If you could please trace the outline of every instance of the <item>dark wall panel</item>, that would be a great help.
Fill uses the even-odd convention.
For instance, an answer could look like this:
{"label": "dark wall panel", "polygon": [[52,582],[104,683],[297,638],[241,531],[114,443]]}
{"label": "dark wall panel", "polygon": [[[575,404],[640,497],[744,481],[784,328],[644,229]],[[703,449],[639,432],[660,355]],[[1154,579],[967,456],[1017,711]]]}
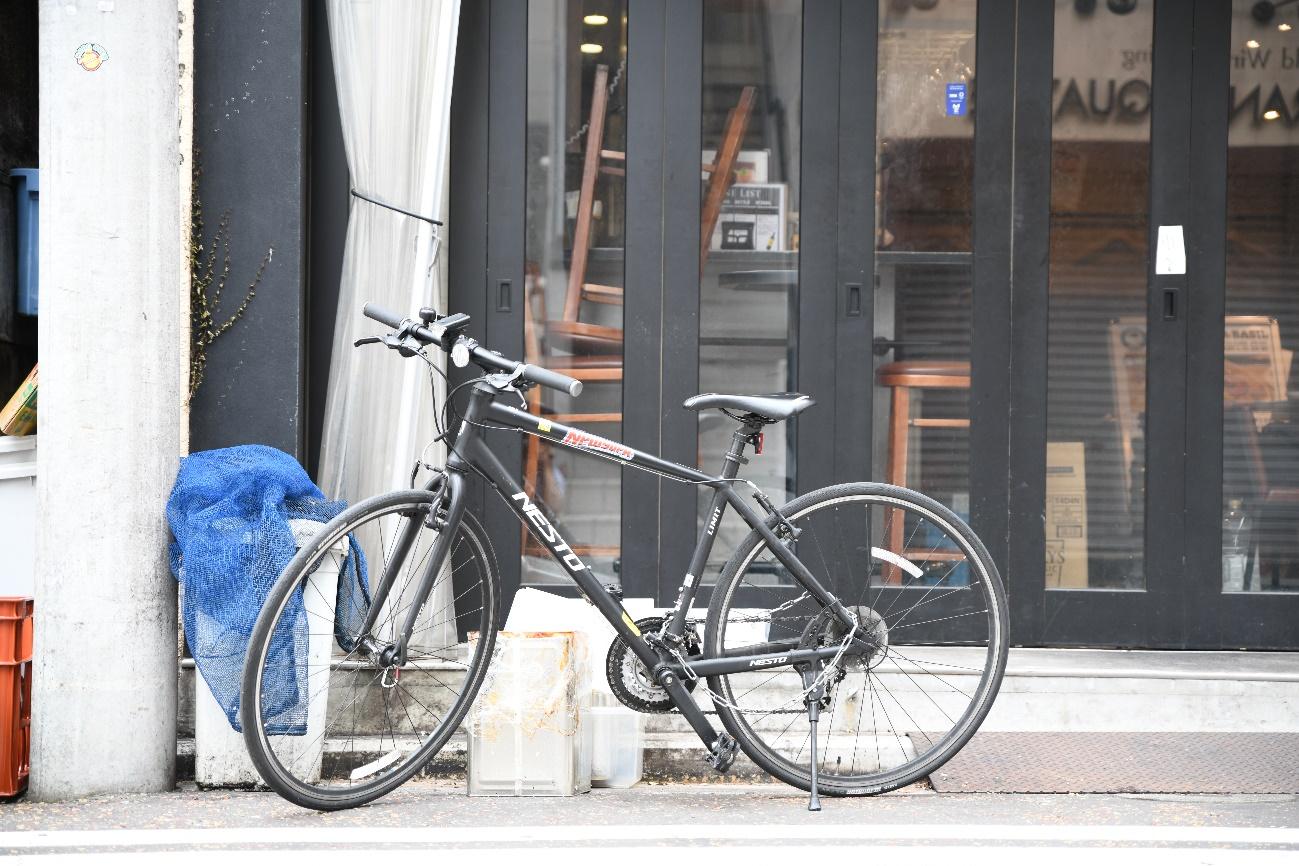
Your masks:
{"label": "dark wall panel", "polygon": [[[223,214],[228,212],[230,274],[218,313],[227,316],[238,306],[268,251],[273,251],[246,314],[207,350],[205,381],[191,404],[191,449],[195,451],[244,443],[264,443],[303,457],[305,438],[304,354],[306,318],[304,309],[306,176],[305,109],[307,76],[305,4],[205,0],[196,4],[194,134],[206,244],[210,245]],[[224,251],[218,248],[217,273],[223,268]]]}
{"label": "dark wall panel", "polygon": [[0,404],[6,401],[35,363],[35,318],[17,315],[16,306],[17,269],[16,254],[16,220],[14,196],[8,173],[10,169],[37,166],[38,122],[37,4],[34,0],[0,3]]}
{"label": "dark wall panel", "polygon": [[308,173],[309,238],[305,292],[307,323],[306,382],[306,450],[304,463],[315,478],[323,429],[327,389],[350,202],[348,169],[338,105],[327,18],[322,3],[309,5],[309,95],[307,105],[309,138]]}

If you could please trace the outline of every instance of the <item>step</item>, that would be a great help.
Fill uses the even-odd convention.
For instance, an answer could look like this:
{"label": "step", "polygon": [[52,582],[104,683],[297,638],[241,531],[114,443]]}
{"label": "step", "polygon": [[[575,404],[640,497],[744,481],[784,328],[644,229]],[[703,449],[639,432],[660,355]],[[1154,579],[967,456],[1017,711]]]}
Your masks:
{"label": "step", "polygon": [[[1098,650],[1013,648],[999,695],[981,729],[985,731],[1154,732],[1299,732],[1299,653]],[[674,713],[646,716],[646,779],[716,781],[718,777],[702,763],[703,747],[682,716]],[[178,775],[181,779],[193,777],[193,673],[192,664],[180,671]],[[441,772],[463,772],[462,746],[440,757]],[[736,763],[730,778],[747,779],[762,775],[743,758]],[[779,693],[780,699],[796,699],[798,687],[792,676]],[[720,729],[708,698],[697,691],[699,704]],[[942,648],[954,665],[970,649]]]}

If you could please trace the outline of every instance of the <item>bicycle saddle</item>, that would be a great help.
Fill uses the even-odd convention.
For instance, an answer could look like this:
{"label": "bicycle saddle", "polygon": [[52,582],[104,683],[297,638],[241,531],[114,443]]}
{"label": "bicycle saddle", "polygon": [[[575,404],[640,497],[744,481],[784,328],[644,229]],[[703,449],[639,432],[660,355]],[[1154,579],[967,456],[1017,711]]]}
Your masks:
{"label": "bicycle saddle", "polygon": [[752,415],[766,422],[778,422],[798,414],[813,405],[815,401],[809,396],[796,393],[784,393],[753,395],[736,395],[707,393],[694,396],[684,401],[683,406],[686,410],[696,411],[715,408],[726,410],[742,415]]}

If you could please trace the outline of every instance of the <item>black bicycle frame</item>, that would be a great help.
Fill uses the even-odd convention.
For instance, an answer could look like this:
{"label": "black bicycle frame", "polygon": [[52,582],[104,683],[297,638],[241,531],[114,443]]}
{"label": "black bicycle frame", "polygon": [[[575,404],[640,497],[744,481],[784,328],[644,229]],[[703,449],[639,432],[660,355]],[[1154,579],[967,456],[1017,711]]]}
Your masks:
{"label": "black bicycle frame", "polygon": [[[628,446],[495,401],[502,391],[486,382],[476,385],[452,445],[445,473],[435,476],[427,487],[442,491],[442,507],[430,518],[442,521],[442,532],[431,554],[416,597],[424,597],[431,589],[465,509],[465,477],[475,470],[484,477],[658,681],[710,749],[718,735],[694,702],[682,680],[768,668],[815,664],[836,655],[839,647],[799,648],[799,639],[770,642],[728,651],[720,656],[688,656],[682,659],[648,644],[627,611],[575,551],[563,526],[544,512],[489,448],[482,435],[482,426],[509,428],[561,446],[680,481],[714,488],[707,522],[702,530],[667,625],[668,640],[681,637],[722,517],[728,505],[765,540],[770,550],[809,596],[833,612],[847,629],[856,625],[853,617],[798,558],[763,517],[733,490],[746,446],[760,429],[744,424],[734,433],[721,476],[716,477],[639,451]],[[394,659],[405,660],[405,645],[415,626],[416,604],[403,627]],[[374,599],[384,599],[395,575],[385,570],[375,589]],[[401,563],[410,540],[400,539],[391,562]]]}

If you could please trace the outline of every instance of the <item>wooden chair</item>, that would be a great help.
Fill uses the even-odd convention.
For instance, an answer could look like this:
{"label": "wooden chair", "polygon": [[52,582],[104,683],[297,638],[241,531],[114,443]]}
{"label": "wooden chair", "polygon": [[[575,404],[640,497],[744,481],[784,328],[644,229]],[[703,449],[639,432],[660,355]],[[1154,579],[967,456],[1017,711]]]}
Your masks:
{"label": "wooden chair", "polygon": [[[970,390],[970,365],[966,362],[907,360],[881,365],[877,372],[878,385],[892,389],[888,439],[888,455],[885,480],[888,484],[907,487],[908,439],[911,428],[969,428],[969,418],[927,418],[913,413],[911,403],[912,392],[917,390],[936,389]],[[926,561],[956,561],[966,558],[958,551],[904,549],[904,526],[899,512],[895,511],[886,517],[886,548],[906,558],[921,557]],[[901,582],[901,575],[895,566],[885,564],[883,574],[886,583],[896,584]]]}
{"label": "wooden chair", "polygon": [[[621,287],[586,282],[593,228],[596,187],[600,175],[625,176],[626,152],[604,149],[603,140],[608,98],[608,67],[600,64],[595,73],[568,282],[561,318],[546,322],[546,340],[554,348],[563,348],[575,354],[604,355],[619,359],[622,353],[623,329],[581,321],[583,302],[622,305],[625,290]],[[750,85],[743,88],[736,106],[729,112],[720,146],[713,162],[702,166],[709,179],[702,204],[700,262],[701,272],[706,262],[713,232],[727,191],[732,182],[735,166],[755,101],[756,88]],[[607,364],[621,366],[621,360],[606,359]]]}
{"label": "wooden chair", "polygon": [[[603,142],[608,103],[608,66],[598,65],[595,72],[569,274],[562,313],[558,319],[546,319],[544,287],[539,269],[531,265],[525,279],[525,347],[528,361],[588,382],[611,383],[623,381],[623,329],[581,320],[583,303],[623,305],[624,288],[586,281],[593,230],[596,189],[600,176],[626,176],[626,152],[606,149]],[[714,162],[701,166],[709,178],[701,210],[700,271],[708,255],[711,237],[734,172],[755,99],[756,87],[746,86],[728,116]],[[536,437],[526,437],[524,486],[545,499],[550,455]],[[534,389],[529,396],[529,411],[564,424],[621,423],[622,412],[588,413],[545,412],[541,389]],[[578,545],[574,551],[586,555],[616,555],[619,549]],[[524,531],[524,549],[528,554],[541,552]],[[556,350],[567,353],[560,355],[548,354]],[[545,321],[544,332],[537,325]]]}

